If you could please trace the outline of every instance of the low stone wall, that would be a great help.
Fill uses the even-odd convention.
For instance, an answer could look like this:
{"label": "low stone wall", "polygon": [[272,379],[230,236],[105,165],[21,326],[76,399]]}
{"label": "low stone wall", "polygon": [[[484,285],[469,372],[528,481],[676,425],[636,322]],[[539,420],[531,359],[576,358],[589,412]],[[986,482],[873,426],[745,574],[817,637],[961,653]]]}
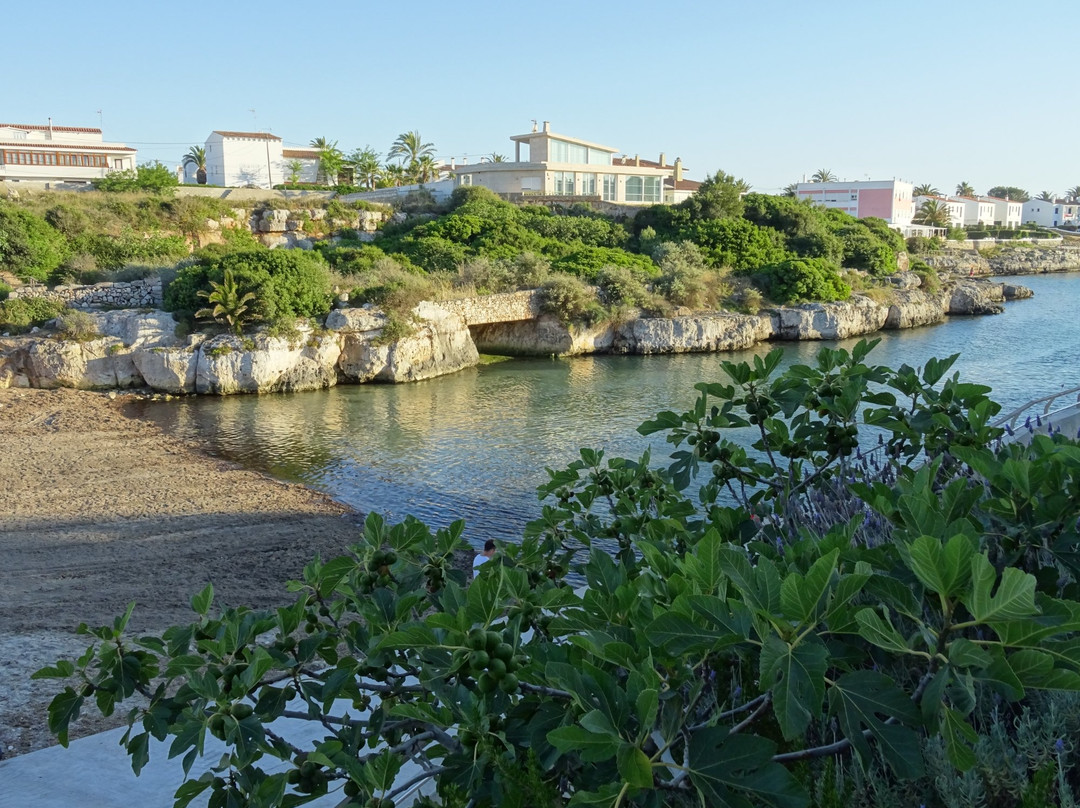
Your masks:
{"label": "low stone wall", "polygon": [[471,326],[536,319],[540,314],[540,296],[538,290],[526,290],[517,292],[498,294],[481,297],[444,301],[438,304],[441,308],[462,318],[467,325]]}
{"label": "low stone wall", "polygon": [[77,307],[142,308],[152,307],[157,309],[162,303],[162,286],[159,278],[129,282],[106,282],[92,285],[58,286],[51,289],[37,285],[20,286],[10,293],[9,297],[15,299],[41,298]]}

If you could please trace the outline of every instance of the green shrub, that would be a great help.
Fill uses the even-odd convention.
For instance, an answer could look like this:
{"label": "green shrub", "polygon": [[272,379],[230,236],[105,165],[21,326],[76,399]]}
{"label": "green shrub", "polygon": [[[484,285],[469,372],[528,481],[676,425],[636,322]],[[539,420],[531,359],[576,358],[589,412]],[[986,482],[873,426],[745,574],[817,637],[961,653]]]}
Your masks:
{"label": "green shrub", "polygon": [[419,238],[408,237],[401,243],[401,252],[413,263],[430,272],[454,272],[466,260],[467,252],[465,247],[447,239],[435,236],[427,236]]}
{"label": "green shrub", "polygon": [[6,202],[0,202],[0,269],[8,271],[21,280],[35,280],[44,282],[55,269],[60,266],[70,253],[69,245],[63,235],[52,227],[42,218],[26,210]]}
{"label": "green shrub", "polygon": [[941,286],[940,277],[936,269],[920,261],[912,261],[911,270],[920,278],[920,289],[928,293],[935,294],[941,291]]}
{"label": "green shrub", "polygon": [[510,270],[515,282],[516,287],[520,289],[532,289],[537,288],[549,277],[551,270],[551,263],[545,258],[530,252],[523,252],[510,261]]}
{"label": "green shrub", "polygon": [[389,259],[383,259],[364,280],[364,283],[352,290],[350,294],[350,303],[355,306],[370,303],[380,307],[387,313],[407,314],[421,301],[434,299],[439,296],[440,285],[437,280],[429,276],[408,271]]}
{"label": "green shrub", "polygon": [[557,274],[549,278],[540,288],[540,302],[542,311],[557,317],[566,324],[578,322],[589,324],[597,321],[604,315],[604,311],[597,300],[594,290],[588,286],[578,277],[564,274]]}
{"label": "green shrub", "polygon": [[938,252],[942,249],[942,244],[940,238],[933,238],[922,236],[912,236],[907,239],[906,243],[908,252],[912,253],[923,254]]}
{"label": "green shrub", "polygon": [[281,319],[318,317],[327,314],[331,304],[329,270],[322,258],[316,254],[299,250],[256,250],[228,253],[212,260],[201,260],[178,270],[175,277],[163,291],[165,309],[189,316],[202,306],[199,292],[211,294],[214,283],[223,283],[226,270],[231,272],[241,294],[251,292],[256,296],[251,309],[253,321],[270,323]]}
{"label": "green shrub", "polygon": [[15,298],[0,302],[0,333],[8,333],[17,334],[24,333],[35,327],[39,327],[56,318],[65,308],[64,304],[47,300],[43,298]]}
{"label": "green shrub", "polygon": [[783,246],[783,239],[778,232],[770,228],[760,227],[744,219],[716,219],[700,221],[680,232],[680,238],[697,244],[712,267],[727,267],[737,271],[754,271],[761,267],[781,261],[790,256]]}
{"label": "green shrub", "polygon": [[458,284],[472,288],[476,294],[483,295],[513,291],[517,289],[516,279],[509,261],[494,261],[481,257],[468,260],[459,267],[458,274]]}
{"label": "green shrub", "polygon": [[947,233],[947,239],[953,241],[962,241],[967,239],[967,231],[962,227],[956,226],[958,227],[950,227]]}
{"label": "green shrub", "polygon": [[97,325],[97,321],[87,312],[72,308],[66,308],[56,318],[57,330],[62,337],[72,340],[81,341],[91,340],[100,336]]}
{"label": "green shrub", "polygon": [[653,257],[660,269],[661,275],[653,284],[654,291],[673,304],[699,310],[719,308],[720,302],[731,294],[732,288],[724,271],[711,269],[697,246],[691,242],[665,242],[654,248]]}
{"label": "green shrub", "polygon": [[99,190],[112,193],[142,190],[157,194],[172,193],[178,184],[176,174],[169,168],[157,160],[139,165],[136,170],[115,171],[111,172],[103,178],[94,182],[94,187]]}
{"label": "green shrub", "polygon": [[596,276],[596,283],[599,299],[607,306],[627,306],[640,307],[645,306],[652,296],[644,284],[642,275],[627,267],[621,267],[609,266],[602,269]]}
{"label": "green shrub", "polygon": [[846,299],[850,296],[851,288],[840,276],[837,268],[822,258],[800,259],[789,260],[765,268],[760,275],[770,297],[775,301],[788,304],[815,301],[833,301]]}
{"label": "green shrub", "polygon": [[46,212],[44,217],[46,222],[69,239],[81,235],[91,227],[89,217],[85,211],[70,204],[62,203],[49,208]]}
{"label": "green shrub", "polygon": [[591,247],[583,245],[573,249],[565,255],[554,259],[551,266],[554,271],[576,276],[586,281],[594,281],[602,269],[609,267],[624,267],[636,269],[646,276],[654,276],[658,273],[655,264],[647,257],[627,252],[617,248]]}
{"label": "green shrub", "polygon": [[0,303],[6,300],[12,290],[12,287],[0,281]]}
{"label": "green shrub", "polygon": [[380,346],[395,343],[416,333],[416,328],[411,318],[404,314],[391,310],[387,315],[387,319],[378,336],[373,340],[373,344]]}

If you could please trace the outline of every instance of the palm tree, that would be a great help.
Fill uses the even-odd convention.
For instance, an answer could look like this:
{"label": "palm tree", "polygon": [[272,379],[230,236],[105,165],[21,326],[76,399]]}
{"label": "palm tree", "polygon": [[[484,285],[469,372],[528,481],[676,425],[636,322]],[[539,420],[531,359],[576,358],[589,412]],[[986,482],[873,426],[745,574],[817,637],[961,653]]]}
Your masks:
{"label": "palm tree", "polygon": [[391,158],[400,157],[403,164],[411,165],[417,162],[425,155],[434,156],[434,143],[424,143],[419,131],[414,130],[398,135],[387,155]]}
{"label": "palm tree", "polygon": [[381,174],[381,167],[379,155],[371,146],[366,146],[362,149],[355,149],[348,159],[354,170],[356,181],[370,190],[374,190]]}
{"label": "palm tree", "polygon": [[956,194],[959,196],[964,196],[971,197],[975,196],[975,188],[965,181],[960,183],[956,187]]}
{"label": "palm tree", "polygon": [[405,184],[408,180],[408,176],[406,168],[400,164],[392,163],[388,163],[382,168],[381,175],[381,183],[382,187],[399,187]]}
{"label": "palm tree", "polygon": [[744,179],[740,178],[734,182],[735,187],[738,191],[740,195],[744,195],[748,193],[752,190],[752,185]]}
{"label": "palm tree", "polygon": [[182,163],[185,167],[192,165],[195,167],[197,184],[204,185],[207,183],[206,151],[203,146],[191,146],[182,159]]}
{"label": "palm tree", "polygon": [[324,137],[319,137],[310,141],[310,146],[320,151],[320,158],[316,178],[316,184],[336,184],[340,170],[344,162],[344,156],[337,145],[337,141],[330,141]]}
{"label": "palm tree", "polygon": [[916,214],[913,219],[913,223],[934,227],[947,228],[951,226],[951,218],[948,206],[935,199],[927,199],[920,205]]}
{"label": "palm tree", "polygon": [[1055,193],[1045,190],[1040,192],[1036,199],[1040,201],[1044,201],[1051,202],[1055,201]]}
{"label": "palm tree", "polygon": [[789,184],[782,189],[782,196],[787,197],[793,198],[797,196],[797,191],[798,183],[794,182]]}
{"label": "palm tree", "polygon": [[286,164],[286,168],[288,169],[287,182],[291,184],[295,184],[299,181],[303,168],[303,162],[298,159],[291,159]]}
{"label": "palm tree", "polygon": [[439,170],[439,166],[431,155],[423,155],[420,159],[411,164],[410,168],[416,180],[420,183],[433,181],[438,178]]}
{"label": "palm tree", "polygon": [[492,153],[481,158],[481,162],[485,162],[498,163],[507,162],[506,156],[498,153]]}
{"label": "palm tree", "polygon": [[212,308],[204,308],[197,311],[194,316],[199,319],[210,318],[227,324],[232,332],[239,336],[242,332],[244,323],[251,319],[248,304],[256,299],[252,292],[247,292],[242,295],[230,269],[225,269],[223,283],[211,282],[212,292],[201,290],[197,292],[198,296],[204,298],[210,303],[214,304]]}
{"label": "palm tree", "polygon": [[914,187],[913,192],[913,196],[940,196],[940,191],[930,183],[924,183]]}
{"label": "palm tree", "polygon": [[820,169],[812,175],[811,180],[813,182],[833,182],[837,181],[836,175],[827,169]]}
{"label": "palm tree", "polygon": [[1069,198],[1072,202],[1080,202],[1080,185],[1077,185],[1067,190],[1067,194]]}

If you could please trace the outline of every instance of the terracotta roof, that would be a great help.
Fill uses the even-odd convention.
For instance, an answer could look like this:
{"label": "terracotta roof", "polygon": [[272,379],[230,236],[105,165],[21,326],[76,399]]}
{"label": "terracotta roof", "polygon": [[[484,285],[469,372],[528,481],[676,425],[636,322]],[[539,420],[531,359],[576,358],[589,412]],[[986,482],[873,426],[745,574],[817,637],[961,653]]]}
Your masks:
{"label": "terracotta roof", "polygon": [[234,131],[214,130],[213,134],[218,134],[230,138],[246,138],[272,140],[281,140],[281,138],[273,134],[261,132],[248,132]]}
{"label": "terracotta roof", "polygon": [[664,183],[665,187],[677,190],[697,191],[702,183],[698,181],[684,179],[676,181],[670,177],[665,179]]}
{"label": "terracotta roof", "polygon": [[90,150],[105,151],[136,152],[134,148],[123,146],[86,145],[75,143],[64,144],[48,143],[42,143],[30,141],[16,141],[14,142],[0,142],[0,146],[13,146],[22,149],[43,149],[57,151],[79,151]]}
{"label": "terracotta roof", "polygon": [[77,127],[53,126],[45,125],[0,123],[0,128],[10,128],[32,130],[36,130],[60,132],[79,133],[101,134],[102,130],[99,128]]}
{"label": "terracotta roof", "polygon": [[311,159],[319,159],[321,156],[321,152],[317,150],[293,149],[283,149],[282,154],[284,158]]}

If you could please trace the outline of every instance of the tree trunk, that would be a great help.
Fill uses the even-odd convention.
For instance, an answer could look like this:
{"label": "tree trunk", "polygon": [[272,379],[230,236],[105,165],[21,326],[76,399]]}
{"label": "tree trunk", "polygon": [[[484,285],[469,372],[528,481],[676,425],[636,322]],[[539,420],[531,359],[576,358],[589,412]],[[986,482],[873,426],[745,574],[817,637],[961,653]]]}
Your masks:
{"label": "tree trunk", "polygon": [[197,184],[202,185],[207,184],[207,172],[205,168],[199,168],[196,173]]}

